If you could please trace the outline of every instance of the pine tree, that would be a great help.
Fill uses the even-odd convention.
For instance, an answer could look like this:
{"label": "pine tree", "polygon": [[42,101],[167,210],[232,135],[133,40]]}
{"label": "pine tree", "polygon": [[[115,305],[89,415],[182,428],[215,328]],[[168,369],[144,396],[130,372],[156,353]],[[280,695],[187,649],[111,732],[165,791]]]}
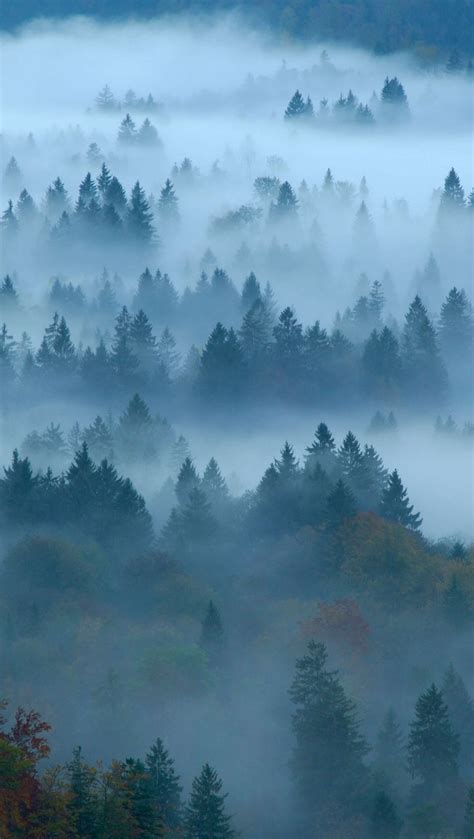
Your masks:
{"label": "pine tree", "polygon": [[260,299],[256,299],[244,316],[242,322],[239,332],[239,337],[244,359],[249,364],[253,365],[262,360],[266,352],[270,342],[270,333],[267,316],[264,305]]}
{"label": "pine tree", "polygon": [[419,513],[413,513],[414,506],[410,505],[406,488],[404,488],[396,469],[389,475],[388,484],[383,490],[380,506],[380,513],[383,517],[401,524],[405,527],[417,531],[422,523],[422,519]]}
{"label": "pine tree", "polygon": [[292,765],[296,787],[303,807],[313,823],[315,818],[322,834],[328,826],[327,822],[335,808],[341,813],[354,815],[362,804],[360,794],[367,772],[363,760],[369,749],[360,731],[355,704],[348,697],[338,677],[338,672],[327,670],[327,653],[324,644],[310,641],[305,655],[296,661],[296,673],[290,689],[290,697],[296,708],[293,718],[293,729],[296,739]]}
{"label": "pine tree", "polygon": [[459,178],[459,177],[453,167],[451,169],[444,182],[444,188],[441,196],[440,207],[441,212],[449,211],[456,212],[465,209],[465,198],[464,191]]}
{"label": "pine tree", "polygon": [[257,301],[261,301],[261,291],[260,286],[254,273],[252,271],[245,280],[242,290],[241,297],[241,308],[244,314],[248,312]]}
{"label": "pine tree", "polygon": [[103,199],[104,207],[109,205],[113,207],[117,214],[122,218],[125,216],[127,208],[127,200],[125,191],[122,185],[114,175],[104,193]]}
{"label": "pine tree", "polygon": [[433,683],[418,699],[415,708],[415,717],[410,726],[410,732],[408,742],[408,767],[413,778],[419,779],[424,784],[428,790],[440,791],[445,783],[457,775],[458,765],[459,741],[451,726],[447,707],[444,702],[442,694]]}
{"label": "pine tree", "polygon": [[286,109],[284,115],[287,120],[303,117],[307,114],[307,106],[301,93],[297,89],[295,93],[290,100]]}
{"label": "pine tree", "polygon": [[204,471],[202,480],[201,487],[213,508],[219,508],[227,502],[229,493],[226,482],[215,459],[211,458]]}
{"label": "pine tree", "polygon": [[356,503],[355,498],[350,488],[340,479],[330,494],[327,499],[327,519],[329,524],[334,527],[338,527],[346,518],[350,518],[356,514]]}
{"label": "pine tree", "polygon": [[96,104],[99,109],[106,110],[112,110],[117,108],[117,103],[113,94],[108,84],[106,84],[99,93],[96,98]]}
{"label": "pine tree", "polygon": [[184,828],[184,839],[231,839],[236,835],[231,826],[231,818],[225,812],[225,800],[228,794],[221,794],[222,782],[215,771],[206,762],[201,772],[193,781],[190,799],[186,809]]}
{"label": "pine tree", "polygon": [[133,239],[143,244],[150,244],[154,239],[153,215],[143,189],[142,189],[138,180],[132,190],[127,218],[127,229]]}
{"label": "pine tree", "polygon": [[155,147],[156,148],[162,146],[162,142],[155,127],[152,124],[148,118],[146,118],[140,128],[136,137],[136,140],[140,145],[151,148]]}
{"label": "pine tree", "polygon": [[293,189],[288,181],[285,181],[281,184],[276,202],[271,205],[271,219],[288,220],[294,218],[296,215],[298,207],[298,201]]}
{"label": "pine tree", "polygon": [[78,747],[73,750],[73,756],[71,761],[67,766],[68,781],[67,788],[67,809],[75,835],[84,839],[92,839],[97,835],[99,815],[99,805],[97,791],[98,782],[96,771],[86,764],[82,756],[82,749]]}
{"label": "pine tree", "polygon": [[131,145],[135,144],[137,137],[136,125],[128,112],[125,117],[121,122],[118,134],[118,142],[123,145]]}
{"label": "pine tree", "polygon": [[158,353],[158,357],[167,377],[171,380],[175,379],[178,374],[180,363],[180,355],[176,348],[176,341],[170,330],[166,327],[161,334],[157,349]]}
{"label": "pine tree", "polygon": [[38,210],[33,199],[26,189],[23,189],[20,193],[16,208],[16,215],[20,224],[20,227],[23,228],[32,223],[35,222],[38,217]]}
{"label": "pine tree", "polygon": [[0,220],[0,228],[4,236],[8,239],[10,239],[14,237],[18,231],[18,221],[14,212],[13,203],[10,199],[8,203],[7,207],[2,214]]}
{"label": "pine tree", "polygon": [[335,455],[336,447],[334,439],[328,427],[325,423],[320,423],[316,429],[314,439],[311,445],[306,448],[306,455],[305,457],[307,466],[313,466],[317,462],[321,463],[324,469],[328,469],[335,464]]}
{"label": "pine tree", "polygon": [[161,190],[160,197],[158,201],[158,216],[160,221],[165,227],[176,225],[180,219],[178,207],[178,200],[173,185],[169,179],[167,179],[164,186]]}
{"label": "pine tree", "polygon": [[97,186],[89,171],[83,180],[80,184],[79,191],[79,199],[86,208],[88,207],[93,200],[97,202],[98,196],[98,191]]}
{"label": "pine tree", "polygon": [[15,523],[22,524],[28,522],[31,518],[35,509],[35,493],[38,482],[38,477],[34,475],[29,458],[21,459],[16,448],[13,453],[11,465],[4,469],[4,477],[0,479],[0,510],[5,523]]}
{"label": "pine tree", "polygon": [[193,463],[190,457],[186,457],[180,469],[175,488],[176,495],[179,503],[182,507],[189,501],[189,497],[192,490],[199,487],[201,483],[199,476]]}
{"label": "pine tree", "polygon": [[464,359],[472,355],[474,336],[474,324],[471,309],[464,291],[453,287],[449,292],[446,299],[441,308],[439,327],[439,338],[443,354],[453,365],[463,363]]}
{"label": "pine tree", "polygon": [[179,782],[180,778],[175,771],[173,761],[160,738],[158,738],[146,755],[145,760],[146,770],[150,778],[151,794],[157,820],[169,831],[174,831],[180,826],[182,818],[182,807],[181,798],[182,788]]}
{"label": "pine tree", "polygon": [[97,179],[97,187],[102,199],[103,204],[106,197],[112,181],[112,176],[109,170],[104,161],[102,164],[100,173]]}
{"label": "pine tree", "polygon": [[420,400],[436,399],[439,401],[443,396],[446,386],[446,374],[440,356],[434,327],[420,298],[416,296],[409,308],[405,320],[403,335],[403,350],[402,359],[406,384],[412,396]]}
{"label": "pine tree", "polygon": [[208,605],[206,613],[201,625],[200,645],[208,655],[210,663],[214,665],[219,664],[222,655],[224,636],[222,623],[219,611],[211,600]]}
{"label": "pine tree", "polygon": [[12,192],[17,192],[22,184],[22,174],[16,159],[13,155],[7,165],[3,177],[3,183],[6,190]]}
{"label": "pine tree", "polygon": [[189,550],[193,550],[196,545],[199,546],[203,543],[207,543],[212,538],[216,531],[217,525],[211,510],[211,507],[204,493],[199,487],[196,487],[189,492],[188,499],[181,511],[181,526],[186,545]]}

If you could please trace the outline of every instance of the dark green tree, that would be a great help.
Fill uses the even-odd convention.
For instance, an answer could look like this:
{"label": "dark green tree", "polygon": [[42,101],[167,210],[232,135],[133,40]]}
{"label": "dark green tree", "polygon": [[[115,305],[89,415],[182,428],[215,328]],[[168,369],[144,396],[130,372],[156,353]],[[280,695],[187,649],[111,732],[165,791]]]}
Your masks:
{"label": "dark green tree", "polygon": [[222,794],[222,782],[215,771],[206,762],[201,772],[193,781],[189,803],[186,808],[184,827],[184,839],[232,839],[236,834],[231,826],[231,817],[225,813],[225,800],[228,794]]}
{"label": "dark green tree", "polygon": [[155,231],[153,225],[153,215],[143,189],[137,181],[132,189],[127,217],[127,229],[132,239],[143,244],[150,244],[153,240]]}
{"label": "dark green tree", "polygon": [[360,793],[368,773],[363,760],[369,749],[360,731],[355,704],[348,697],[338,677],[338,672],[327,670],[327,653],[324,644],[310,641],[305,655],[296,661],[296,673],[290,689],[290,697],[296,708],[293,718],[293,729],[296,739],[292,762],[295,783],[302,807],[313,825],[316,818],[320,832],[326,829],[335,808],[342,814],[354,814],[363,806]]}
{"label": "dark green tree", "polygon": [[404,526],[413,530],[418,530],[422,523],[422,519],[419,513],[413,513],[414,506],[410,505],[407,491],[404,487],[396,469],[388,476],[388,484],[383,490],[380,505],[380,513],[383,517],[401,524]]}
{"label": "dark green tree", "polygon": [[459,741],[452,727],[447,707],[441,692],[432,684],[418,699],[415,708],[415,717],[411,724],[408,742],[408,767],[412,777],[419,780],[430,792],[434,790],[441,791],[445,783],[457,775],[458,767]]}
{"label": "dark green tree", "polygon": [[175,771],[173,761],[162,741],[159,737],[146,755],[145,760],[146,770],[150,778],[151,796],[156,815],[156,820],[164,826],[165,830],[172,832],[178,829],[182,820],[182,806],[181,797],[182,789],[179,776]]}

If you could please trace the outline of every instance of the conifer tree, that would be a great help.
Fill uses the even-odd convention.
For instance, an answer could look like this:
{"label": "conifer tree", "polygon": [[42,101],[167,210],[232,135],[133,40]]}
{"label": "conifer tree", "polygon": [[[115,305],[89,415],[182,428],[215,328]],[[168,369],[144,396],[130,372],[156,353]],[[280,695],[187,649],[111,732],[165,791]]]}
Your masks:
{"label": "conifer tree", "polygon": [[154,236],[153,215],[143,189],[137,180],[131,192],[130,203],[127,218],[127,228],[132,238],[138,242],[145,244],[150,244]]}
{"label": "conifer tree", "polygon": [[468,691],[462,678],[454,669],[451,663],[444,676],[442,687],[443,697],[447,707],[454,732],[458,735],[460,743],[459,764],[461,773],[467,778],[472,777],[472,771],[474,767],[474,702]]}
{"label": "conifer tree", "polygon": [[114,208],[118,215],[122,218],[125,216],[127,208],[127,200],[125,191],[122,185],[116,177],[112,176],[111,180],[104,193],[103,200],[104,206],[110,205]]}
{"label": "conifer tree", "polygon": [[16,215],[20,224],[20,227],[26,226],[31,224],[38,218],[38,210],[33,199],[26,189],[23,189],[20,193],[18,201],[16,205]]}
{"label": "conifer tree", "polygon": [[13,238],[18,231],[18,221],[14,212],[13,206],[13,202],[9,200],[7,207],[3,212],[0,219],[0,229],[7,240]]}
{"label": "conifer tree", "polygon": [[150,779],[150,788],[152,801],[156,816],[156,821],[164,826],[165,830],[172,832],[179,828],[182,818],[182,807],[181,798],[182,788],[179,782],[180,778],[175,771],[173,761],[162,741],[159,737],[145,756],[145,766]]}
{"label": "conifer tree", "polygon": [[72,826],[76,835],[82,839],[92,839],[98,833],[99,811],[99,805],[97,792],[98,780],[95,770],[86,764],[82,756],[82,749],[78,747],[73,750],[73,758],[67,766],[68,780],[68,796],[67,807]]}
{"label": "conifer tree", "polygon": [[255,369],[255,365],[262,361],[268,348],[270,341],[270,333],[267,315],[264,305],[260,299],[256,299],[249,309],[245,312],[239,332],[240,343],[245,361]]}
{"label": "conifer tree", "polygon": [[244,314],[249,311],[257,300],[261,302],[261,289],[254,272],[251,272],[245,280],[242,290],[241,297],[241,308]]}
{"label": "conifer tree", "polygon": [[174,187],[170,179],[167,179],[164,186],[161,190],[160,196],[158,202],[158,216],[161,223],[165,226],[169,226],[176,225],[179,221],[178,199],[175,192]]}
{"label": "conifer tree", "polygon": [[383,489],[380,507],[380,514],[385,518],[397,522],[410,529],[414,530],[418,530],[422,523],[422,519],[419,513],[413,513],[414,506],[410,505],[406,488],[404,488],[396,468],[389,476],[387,486]]}
{"label": "conifer tree", "polygon": [[471,356],[474,342],[474,324],[471,309],[464,291],[453,287],[449,292],[446,299],[441,307],[439,327],[440,344],[444,355],[453,365],[462,363],[465,358]]}
{"label": "conifer tree", "polygon": [[350,488],[340,478],[334,488],[328,496],[327,501],[327,519],[329,524],[334,527],[338,527],[345,519],[354,516],[356,512],[356,503],[355,498]]}
{"label": "conifer tree", "polygon": [[301,803],[314,825],[315,818],[321,832],[328,828],[328,820],[335,807],[341,813],[348,813],[353,816],[362,805],[359,795],[367,773],[363,760],[369,749],[360,731],[355,704],[348,697],[338,677],[338,672],[327,670],[327,653],[324,644],[310,641],[305,655],[296,661],[296,673],[290,689],[290,697],[296,708],[293,718],[293,729],[296,739],[292,763],[295,782]]}
{"label": "conifer tree", "polygon": [[414,719],[410,726],[410,732],[408,742],[408,767],[413,778],[418,779],[427,789],[440,791],[443,785],[457,775],[458,766],[459,741],[457,736],[454,732],[449,718],[448,709],[444,701],[442,694],[433,683],[417,700]]}
{"label": "conifer tree", "polygon": [[465,199],[464,190],[461,184],[459,177],[454,168],[451,168],[444,182],[444,188],[441,196],[440,209],[443,212],[456,212],[465,209]]}
{"label": "conifer tree", "polygon": [[184,828],[184,839],[233,839],[235,833],[231,826],[231,817],[225,813],[225,800],[228,795],[222,793],[222,782],[215,771],[206,762],[201,772],[193,781],[190,799],[186,809]]}
{"label": "conifer tree", "polygon": [[220,508],[228,499],[228,488],[225,480],[215,459],[211,458],[204,471],[202,480],[201,487],[213,508]]}
{"label": "conifer tree", "polygon": [[97,187],[102,199],[103,204],[104,203],[110,186],[112,181],[112,176],[109,169],[103,161],[101,168],[100,173],[97,179]]}
{"label": "conifer tree", "polygon": [[307,111],[307,107],[305,103],[304,99],[298,89],[296,91],[289,102],[284,115],[287,120],[293,119],[305,116]]}
{"label": "conifer tree", "polygon": [[183,506],[188,502],[191,491],[200,486],[200,479],[195,467],[190,457],[186,457],[180,468],[175,488],[176,495],[179,503]]}
{"label": "conifer tree", "polygon": [[136,141],[143,146],[152,148],[163,146],[155,126],[150,121],[148,117],[147,117],[142,124],[136,136]]}
{"label": "conifer tree", "polygon": [[136,141],[137,136],[136,125],[128,112],[125,117],[121,122],[118,134],[118,143],[125,145],[133,145]]}

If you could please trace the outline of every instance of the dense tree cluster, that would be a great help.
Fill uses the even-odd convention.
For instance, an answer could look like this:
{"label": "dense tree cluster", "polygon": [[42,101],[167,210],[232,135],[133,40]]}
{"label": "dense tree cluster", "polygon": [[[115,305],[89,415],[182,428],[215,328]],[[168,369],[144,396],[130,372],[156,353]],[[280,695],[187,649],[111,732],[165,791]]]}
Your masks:
{"label": "dense tree cluster", "polygon": [[[132,391],[157,392],[166,399],[174,394],[190,400],[227,404],[237,397],[250,403],[275,398],[322,404],[338,403],[339,399],[388,405],[442,405],[449,391],[464,386],[463,370],[473,347],[473,322],[470,304],[464,291],[453,288],[442,305],[438,321],[432,319],[418,294],[407,311],[403,325],[384,318],[384,287],[376,279],[367,296],[361,296],[353,308],[337,315],[332,331],[322,327],[319,320],[305,329],[290,306],[276,316],[273,293],[269,283],[263,290],[252,271],[239,292],[226,272],[216,267],[210,279],[204,271],[194,291],[187,289],[180,299],[168,275],[146,269],[139,279],[131,307],[120,307],[114,289],[106,274],[97,298],[88,302],[80,287],[55,280],[47,304],[56,310],[39,347],[35,349],[25,331],[19,340],[14,340],[5,323],[0,334],[0,378],[7,398],[19,388],[24,392],[39,386],[53,392],[66,386],[69,391],[103,393],[106,389],[118,395]],[[68,321],[90,314],[91,319],[105,317],[114,328],[113,336],[104,335],[96,346],[74,347]],[[192,329],[192,322],[211,325],[213,318],[227,317],[236,325],[228,328],[219,319],[201,350],[193,345],[182,362],[173,330]],[[8,275],[0,288],[7,318],[22,324],[21,295]],[[154,323],[162,330],[158,338],[154,333]]]}
{"label": "dense tree cluster", "polygon": [[[448,5],[428,0],[401,0],[396,4],[383,1],[374,5],[368,0],[352,0],[351,5],[338,0],[321,3],[267,0],[257,9],[246,0],[239,6],[281,34],[305,41],[316,38],[342,41],[363,45],[382,53],[413,48],[423,49],[434,48],[442,54],[450,53],[450,68],[456,69],[462,62],[459,51],[470,57],[473,51],[471,9],[468,0],[456,0]],[[41,13],[46,17],[62,17],[67,14],[94,14],[101,18],[129,17],[131,12],[138,13],[128,0],[119,0],[112,9],[102,0],[98,0],[92,7],[84,0],[70,0],[65,4],[56,0],[45,0]],[[31,0],[22,0],[13,6],[4,7],[0,21],[3,28],[11,28],[37,15],[37,9]],[[179,7],[180,12],[188,11],[198,14],[227,10],[230,5],[222,0],[189,0]],[[146,18],[177,11],[168,0],[147,0],[140,5],[139,14]]]}

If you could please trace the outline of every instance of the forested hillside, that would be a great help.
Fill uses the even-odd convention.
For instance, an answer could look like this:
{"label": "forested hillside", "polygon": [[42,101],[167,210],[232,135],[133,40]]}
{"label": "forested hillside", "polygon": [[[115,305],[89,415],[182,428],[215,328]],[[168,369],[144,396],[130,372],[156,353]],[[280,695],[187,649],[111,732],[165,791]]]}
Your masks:
{"label": "forested hillside", "polygon": [[37,17],[50,17],[63,18],[69,15],[93,15],[101,19],[109,19],[190,13],[198,15],[237,10],[259,25],[270,26],[276,35],[307,41],[333,40],[356,44],[382,53],[400,50],[415,50],[426,59],[435,59],[456,51],[468,58],[472,56],[474,43],[474,8],[471,0],[365,0],[263,0],[257,6],[248,0],[233,2],[229,0],[181,0],[174,2],[167,0],[17,0],[17,3],[3,3],[0,20],[4,28],[12,28]]}

